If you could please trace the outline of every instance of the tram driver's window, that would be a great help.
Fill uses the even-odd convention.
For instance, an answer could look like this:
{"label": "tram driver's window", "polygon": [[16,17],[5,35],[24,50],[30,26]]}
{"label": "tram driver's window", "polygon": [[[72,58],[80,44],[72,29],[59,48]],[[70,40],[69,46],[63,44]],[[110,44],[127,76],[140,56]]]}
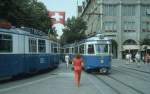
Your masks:
{"label": "tram driver's window", "polygon": [[92,44],[88,45],[88,54],[94,54],[94,45],[90,45]]}

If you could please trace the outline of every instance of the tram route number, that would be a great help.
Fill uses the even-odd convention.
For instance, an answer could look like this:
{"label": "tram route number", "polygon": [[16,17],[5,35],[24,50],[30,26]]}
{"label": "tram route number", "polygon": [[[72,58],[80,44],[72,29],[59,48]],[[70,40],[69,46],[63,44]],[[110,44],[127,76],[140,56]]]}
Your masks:
{"label": "tram route number", "polygon": [[102,59],[101,58],[100,63],[104,63],[104,60]]}
{"label": "tram route number", "polygon": [[46,63],[46,62],[45,58],[40,58],[40,63]]}

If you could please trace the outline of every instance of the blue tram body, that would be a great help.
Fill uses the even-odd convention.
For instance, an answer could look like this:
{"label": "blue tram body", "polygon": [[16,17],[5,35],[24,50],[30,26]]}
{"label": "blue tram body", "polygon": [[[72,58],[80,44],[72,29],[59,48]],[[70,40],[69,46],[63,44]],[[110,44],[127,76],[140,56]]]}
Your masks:
{"label": "blue tram body", "polygon": [[49,39],[48,36],[47,36],[40,34],[41,35],[31,33],[31,32],[20,29],[14,28],[16,29],[0,29],[0,78],[5,77],[11,77],[20,74],[33,73],[50,68],[52,69],[58,67],[59,63],[59,57],[60,55],[59,50],[60,46],[59,43],[56,42]]}
{"label": "blue tram body", "polygon": [[79,43],[69,44],[64,46],[65,50],[65,54],[69,54],[70,58],[72,59],[75,55],[75,54],[79,53],[81,54],[84,61],[84,66],[83,66],[86,72],[87,70],[88,72],[95,71],[99,71],[101,73],[108,73],[110,71],[111,67],[111,55],[110,51],[111,47],[111,42],[108,38],[103,36],[104,35],[98,34],[94,36],[82,41],[78,42]]}

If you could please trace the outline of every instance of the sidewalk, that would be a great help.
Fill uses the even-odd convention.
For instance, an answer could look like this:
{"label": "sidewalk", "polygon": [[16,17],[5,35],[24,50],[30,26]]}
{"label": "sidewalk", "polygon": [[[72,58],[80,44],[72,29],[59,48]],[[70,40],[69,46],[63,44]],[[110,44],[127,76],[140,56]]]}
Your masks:
{"label": "sidewalk", "polygon": [[137,64],[136,62],[129,63],[126,63],[126,60],[119,60],[115,59],[115,61],[114,59],[112,65],[119,66],[124,66],[125,67],[134,69],[140,71],[150,73],[150,62],[149,64],[145,64],[142,62],[139,63],[141,64]]}
{"label": "sidewalk", "polygon": [[101,94],[99,90],[101,88],[99,87],[95,87],[94,82],[95,82],[90,75],[86,73],[83,70],[81,77],[81,83],[79,88],[75,85],[74,78],[74,74],[72,70],[71,71],[71,66],[70,64],[68,69],[67,70],[65,63],[64,63],[60,64],[60,65],[57,71],[57,76],[55,80],[52,80],[51,78],[51,82],[53,82],[53,86],[51,86],[51,89],[55,90],[54,91],[50,93],[53,94]]}

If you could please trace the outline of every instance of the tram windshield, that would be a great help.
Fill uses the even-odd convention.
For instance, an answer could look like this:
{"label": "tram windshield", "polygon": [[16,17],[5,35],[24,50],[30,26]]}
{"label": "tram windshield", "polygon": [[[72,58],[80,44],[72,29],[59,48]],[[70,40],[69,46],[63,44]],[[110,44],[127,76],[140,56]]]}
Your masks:
{"label": "tram windshield", "polygon": [[95,45],[96,49],[96,53],[108,53],[108,44],[97,44]]}

